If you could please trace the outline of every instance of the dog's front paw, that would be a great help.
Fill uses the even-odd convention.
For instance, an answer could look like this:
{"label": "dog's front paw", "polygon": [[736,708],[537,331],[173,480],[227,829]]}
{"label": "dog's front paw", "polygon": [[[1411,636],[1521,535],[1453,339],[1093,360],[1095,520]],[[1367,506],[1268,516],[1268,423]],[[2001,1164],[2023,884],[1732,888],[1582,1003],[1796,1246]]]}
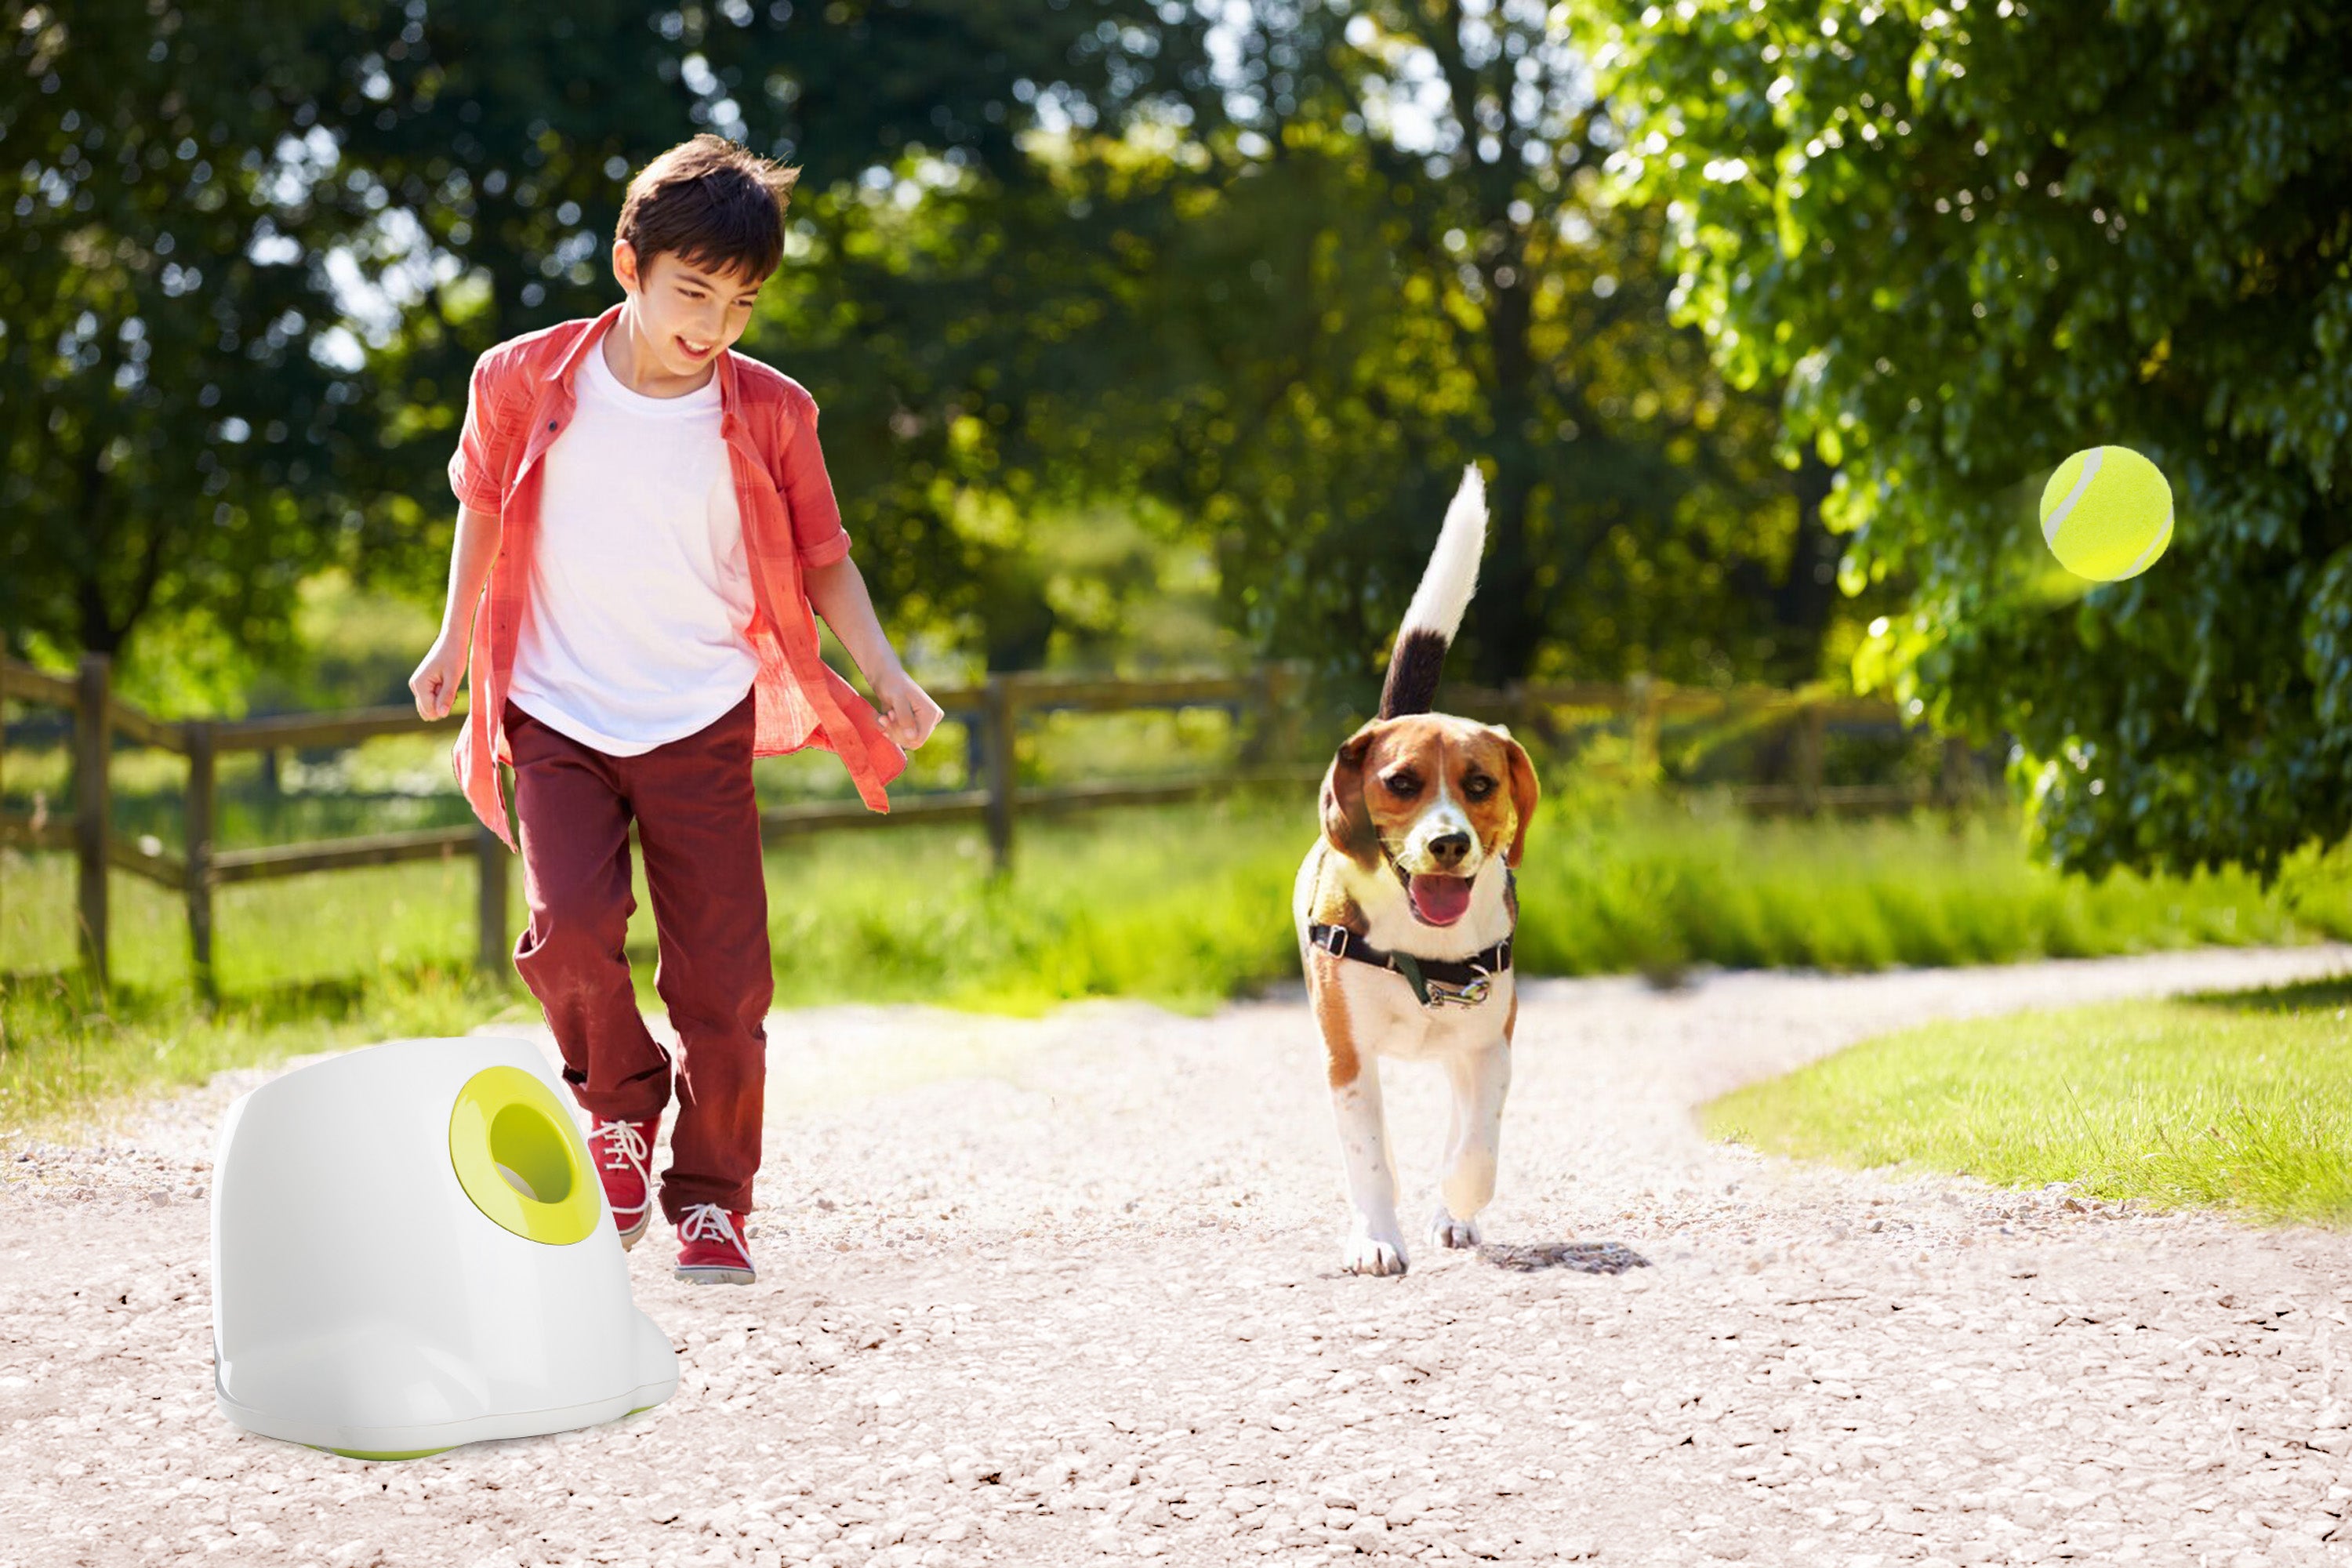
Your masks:
{"label": "dog's front paw", "polygon": [[1384,1239],[1364,1231],[1359,1231],[1350,1237],[1343,1251],[1342,1271],[1354,1274],[1381,1276],[1402,1276],[1407,1270],[1407,1259],[1400,1238]]}
{"label": "dog's front paw", "polygon": [[1433,1246],[1449,1249],[1467,1249],[1479,1246],[1483,1238],[1475,1220],[1457,1218],[1441,1205],[1433,1215],[1429,1226],[1429,1237]]}
{"label": "dog's front paw", "polygon": [[1430,1217],[1430,1246],[1442,1246],[1457,1250],[1479,1244],[1485,1237],[1480,1237],[1476,1220],[1460,1220],[1441,1208]]}

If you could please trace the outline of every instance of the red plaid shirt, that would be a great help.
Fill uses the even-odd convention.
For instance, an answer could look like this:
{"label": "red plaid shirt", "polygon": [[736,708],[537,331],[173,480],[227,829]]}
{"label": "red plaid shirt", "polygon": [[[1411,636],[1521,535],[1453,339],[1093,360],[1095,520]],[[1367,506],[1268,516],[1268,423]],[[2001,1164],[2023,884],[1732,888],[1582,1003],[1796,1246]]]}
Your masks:
{"label": "red plaid shirt", "polygon": [[[717,363],[722,417],[754,592],[755,614],[743,634],[758,660],[754,755],[772,755],[815,745],[836,752],[869,809],[888,811],[886,784],[905,769],[905,753],[883,731],[870,705],[821,658],[815,616],[803,589],[802,571],[837,561],[850,550],[816,439],[816,404],[801,385],[770,367],[728,351]],[[478,817],[513,848],[499,763],[512,763],[501,721],[538,534],[542,454],[571,421],[577,365],[622,312],[618,304],[598,318],[566,322],[501,343],[483,355],[472,373],[466,424],[447,471],[460,504],[501,517],[500,547],[475,617],[470,648],[468,714],[452,756],[457,782]]]}

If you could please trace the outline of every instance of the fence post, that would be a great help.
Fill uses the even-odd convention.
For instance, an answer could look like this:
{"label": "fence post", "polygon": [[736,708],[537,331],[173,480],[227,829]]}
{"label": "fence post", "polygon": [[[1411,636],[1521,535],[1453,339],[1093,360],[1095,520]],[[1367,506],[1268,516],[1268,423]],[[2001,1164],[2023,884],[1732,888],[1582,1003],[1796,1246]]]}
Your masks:
{"label": "fence post", "polygon": [[103,653],[84,653],[79,668],[74,727],[79,931],[82,962],[96,988],[102,993],[109,984],[109,903],[108,895],[110,727],[110,659]]}
{"label": "fence post", "polygon": [[1540,706],[1525,679],[1515,679],[1507,682],[1504,690],[1504,699],[1507,726],[1522,746],[1532,752],[1538,739],[1537,731]]}
{"label": "fence post", "polygon": [[1818,700],[1805,702],[1800,712],[1795,763],[1796,781],[1800,810],[1811,816],[1820,810],[1825,744],[1826,710]]}
{"label": "fence post", "polygon": [[198,995],[208,1005],[216,1002],[218,994],[215,964],[211,862],[215,834],[215,739],[213,723],[197,720],[184,726],[189,769],[184,814],[185,865],[184,892],[190,937],[192,971]]}
{"label": "fence post", "polygon": [[986,820],[995,871],[1001,874],[1010,869],[1016,776],[1014,735],[1015,719],[1013,694],[1009,678],[1001,672],[986,676],[983,728],[988,796]]}
{"label": "fence post", "polygon": [[1307,683],[1301,670],[1288,662],[1269,662],[1267,677],[1269,699],[1274,705],[1273,728],[1270,743],[1276,761],[1286,763],[1305,756],[1303,700],[1307,693]]}
{"label": "fence post", "polygon": [[487,974],[499,974],[506,966],[509,958],[507,920],[509,905],[509,853],[504,843],[488,826],[476,822],[475,847],[478,869],[478,969]]}
{"label": "fence post", "polygon": [[1261,662],[1251,670],[1251,694],[1240,710],[1244,718],[1241,742],[1236,752],[1237,761],[1245,766],[1263,763],[1269,750],[1273,730],[1279,710],[1278,679],[1272,662]]}
{"label": "fence post", "polygon": [[1658,782],[1659,769],[1658,742],[1658,695],[1655,683],[1646,672],[1637,672],[1627,682],[1633,768],[1637,784],[1646,786]]}
{"label": "fence post", "polygon": [[1946,736],[1942,742],[1937,792],[1941,805],[1948,809],[1956,809],[1968,803],[1974,793],[1974,780],[1971,774],[1969,748],[1962,736]]}

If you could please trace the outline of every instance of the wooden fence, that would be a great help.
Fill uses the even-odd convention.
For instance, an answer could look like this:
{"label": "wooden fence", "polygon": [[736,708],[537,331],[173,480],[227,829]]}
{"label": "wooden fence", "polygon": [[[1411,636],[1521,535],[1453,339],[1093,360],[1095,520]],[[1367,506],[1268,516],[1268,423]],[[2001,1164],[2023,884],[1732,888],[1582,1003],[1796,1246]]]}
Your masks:
{"label": "wooden fence", "polygon": [[[81,962],[101,988],[108,974],[108,869],[123,870],[179,892],[184,899],[195,984],[206,997],[215,994],[213,896],[218,887],[253,880],[470,854],[478,865],[477,961],[486,971],[503,971],[509,960],[509,852],[481,824],[237,849],[215,847],[217,759],[229,752],[347,747],[380,736],[456,731],[464,713],[425,721],[408,705],[233,721],[160,721],[113,697],[110,659],[87,654],[71,679],[0,658],[0,697],[69,712],[75,797],[70,813],[0,812],[0,847],[73,851],[78,860],[78,933]],[[1009,865],[1016,816],[1171,801],[1265,786],[1304,787],[1320,778],[1324,763],[1277,763],[1172,778],[1017,788],[1014,743],[1023,713],[1068,710],[1104,711],[1210,706],[1255,709],[1265,718],[1266,750],[1282,758],[1300,755],[1302,672],[1276,663],[1243,676],[1125,680],[992,674],[983,684],[932,692],[950,720],[967,727],[971,773],[963,790],[899,794],[886,816],[855,800],[781,805],[761,813],[764,841],[829,828],[963,821],[984,824],[997,868]],[[1660,724],[1669,717],[1720,715],[1795,724],[1792,784],[1745,785],[1738,792],[1743,806],[1759,811],[1872,811],[1925,804],[1931,795],[1891,786],[1826,786],[1821,782],[1824,735],[1834,721],[1900,729],[1891,704],[1753,688],[1721,692],[1675,689],[1638,679],[1627,684],[1532,683],[1497,690],[1447,684],[1441,709],[1554,737],[1561,710],[1594,711],[1626,721],[1636,773],[1655,773]],[[110,757],[118,742],[160,749],[187,758],[184,852],[175,856],[154,842],[129,842],[110,830]],[[1964,756],[1949,743],[1933,798],[1957,798]]]}

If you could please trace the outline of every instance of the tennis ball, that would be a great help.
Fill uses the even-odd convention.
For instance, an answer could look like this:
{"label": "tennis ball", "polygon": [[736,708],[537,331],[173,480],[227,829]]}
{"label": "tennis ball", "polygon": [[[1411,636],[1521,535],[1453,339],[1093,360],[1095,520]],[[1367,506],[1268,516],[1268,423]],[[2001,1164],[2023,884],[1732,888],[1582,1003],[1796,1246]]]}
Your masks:
{"label": "tennis ball", "polygon": [[2074,453],[2049,479],[2039,504],[2042,531],[2049,547],[2067,571],[2103,583],[2129,578],[2147,569],[2164,552],[2173,534],[2173,503],[2168,480],[2150,460],[2126,447],[2104,446]]}

